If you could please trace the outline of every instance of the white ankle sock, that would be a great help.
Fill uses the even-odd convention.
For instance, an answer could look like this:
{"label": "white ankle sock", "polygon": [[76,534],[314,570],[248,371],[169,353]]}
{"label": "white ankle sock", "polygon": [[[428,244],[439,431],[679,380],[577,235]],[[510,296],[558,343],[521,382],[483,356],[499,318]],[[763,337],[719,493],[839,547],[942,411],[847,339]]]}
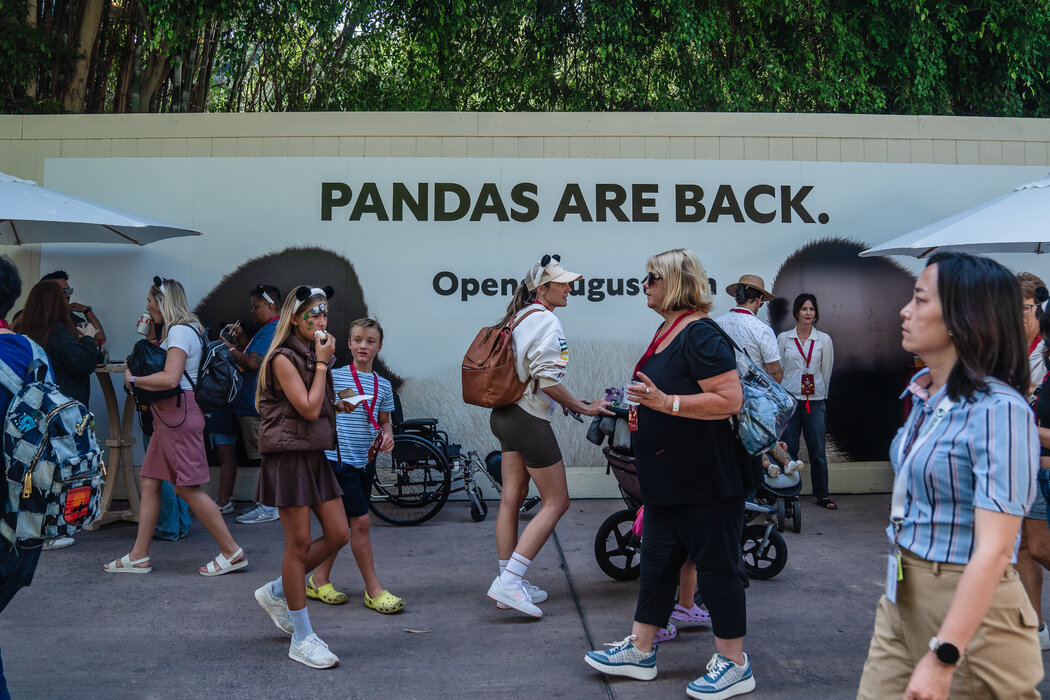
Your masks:
{"label": "white ankle sock", "polygon": [[507,566],[509,559],[498,559],[499,567],[499,574],[502,575]]}
{"label": "white ankle sock", "polygon": [[289,609],[289,616],[292,621],[294,628],[293,639],[298,642],[302,640],[313,632],[309,617],[307,607],[300,610],[293,610]]}
{"label": "white ankle sock", "polygon": [[500,576],[500,582],[507,586],[516,585],[520,585],[529,565],[531,564],[531,560],[525,558],[515,551]]}

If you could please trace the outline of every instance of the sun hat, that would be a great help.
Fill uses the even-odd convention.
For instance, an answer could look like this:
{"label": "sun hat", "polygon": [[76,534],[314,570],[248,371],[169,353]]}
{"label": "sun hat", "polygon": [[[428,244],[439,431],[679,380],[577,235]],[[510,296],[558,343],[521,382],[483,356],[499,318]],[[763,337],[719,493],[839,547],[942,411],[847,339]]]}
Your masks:
{"label": "sun hat", "polygon": [[756,275],[746,274],[740,277],[738,282],[728,285],[725,290],[727,294],[735,297],[738,287],[742,286],[753,289],[761,293],[763,301],[771,301],[776,297],[764,288],[764,282],[762,278]]}

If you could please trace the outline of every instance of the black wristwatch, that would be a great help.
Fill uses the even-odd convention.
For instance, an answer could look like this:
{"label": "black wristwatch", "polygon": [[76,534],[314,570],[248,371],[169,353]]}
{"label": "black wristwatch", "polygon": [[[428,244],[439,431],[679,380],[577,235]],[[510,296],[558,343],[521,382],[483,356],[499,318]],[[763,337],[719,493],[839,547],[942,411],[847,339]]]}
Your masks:
{"label": "black wristwatch", "polygon": [[949,642],[942,642],[935,636],[929,641],[929,647],[934,653],[938,661],[946,665],[953,666],[958,663],[960,656],[960,651],[955,645]]}
{"label": "black wristwatch", "polygon": [[92,308],[91,306],[87,306],[86,308],[85,306],[84,313],[87,314],[88,314],[92,312]]}

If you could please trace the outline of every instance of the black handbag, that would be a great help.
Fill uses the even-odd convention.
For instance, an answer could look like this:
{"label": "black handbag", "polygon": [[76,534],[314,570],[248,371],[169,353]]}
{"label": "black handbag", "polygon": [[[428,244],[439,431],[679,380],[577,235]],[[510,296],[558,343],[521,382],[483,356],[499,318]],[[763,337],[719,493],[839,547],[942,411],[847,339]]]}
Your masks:
{"label": "black handbag", "polygon": [[[126,364],[132,375],[137,377],[155,374],[164,370],[167,354],[165,350],[145,339],[136,342],[131,353],[126,360]],[[156,401],[178,395],[182,393],[181,385],[171,389],[155,391],[147,390],[140,387],[135,387],[133,394],[137,403],[147,405]]]}

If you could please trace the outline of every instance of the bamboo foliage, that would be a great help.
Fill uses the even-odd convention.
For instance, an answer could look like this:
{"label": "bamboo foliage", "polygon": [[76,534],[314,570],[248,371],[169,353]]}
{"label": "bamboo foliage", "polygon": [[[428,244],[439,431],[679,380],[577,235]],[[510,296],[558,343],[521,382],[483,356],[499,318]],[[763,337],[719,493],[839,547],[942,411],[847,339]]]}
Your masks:
{"label": "bamboo foliage", "polygon": [[970,6],[949,0],[721,0],[711,3],[683,0],[0,0],[0,110],[7,113],[373,110],[584,111],[748,111],[845,112],[1049,117],[1050,0],[990,0]]}

